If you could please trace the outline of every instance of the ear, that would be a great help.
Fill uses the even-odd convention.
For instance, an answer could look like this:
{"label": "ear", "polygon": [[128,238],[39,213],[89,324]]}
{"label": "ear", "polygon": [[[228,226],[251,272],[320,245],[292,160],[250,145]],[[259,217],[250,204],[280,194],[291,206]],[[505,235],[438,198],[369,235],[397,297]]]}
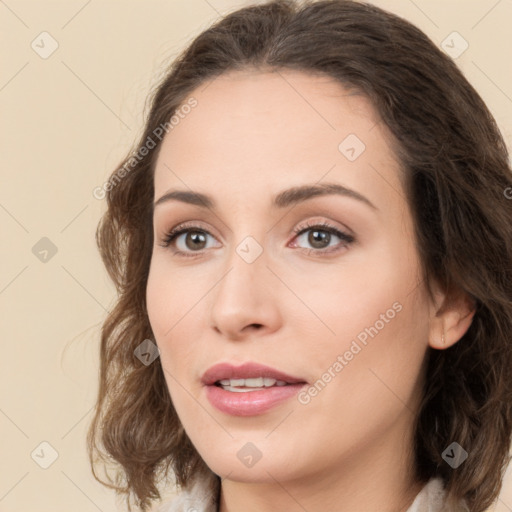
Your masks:
{"label": "ear", "polygon": [[476,310],[476,302],[466,292],[459,290],[448,295],[437,287],[434,295],[436,299],[435,304],[431,303],[430,314],[429,345],[434,349],[443,350],[450,347],[460,340],[470,327]]}

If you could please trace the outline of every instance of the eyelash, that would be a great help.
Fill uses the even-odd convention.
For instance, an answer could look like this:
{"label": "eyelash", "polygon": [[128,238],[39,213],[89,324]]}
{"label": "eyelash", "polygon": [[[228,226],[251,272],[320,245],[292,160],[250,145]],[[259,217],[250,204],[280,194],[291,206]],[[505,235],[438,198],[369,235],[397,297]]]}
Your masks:
{"label": "eyelash", "polygon": [[[338,248],[329,250],[321,249],[312,249],[298,248],[304,251],[325,254],[329,254],[337,252],[342,248],[347,247],[352,244],[355,240],[353,236],[340,230],[326,222],[321,223],[307,224],[304,226],[298,227],[294,229],[295,236],[294,239],[306,232],[315,229],[318,231],[324,231],[333,234],[342,240]],[[165,248],[169,248],[176,238],[182,234],[195,231],[213,236],[206,230],[197,225],[184,223],[178,226],[165,234],[163,239],[160,245]],[[197,257],[203,253],[200,251],[192,251],[192,253],[186,252],[173,248],[172,251],[176,256],[191,257]]]}

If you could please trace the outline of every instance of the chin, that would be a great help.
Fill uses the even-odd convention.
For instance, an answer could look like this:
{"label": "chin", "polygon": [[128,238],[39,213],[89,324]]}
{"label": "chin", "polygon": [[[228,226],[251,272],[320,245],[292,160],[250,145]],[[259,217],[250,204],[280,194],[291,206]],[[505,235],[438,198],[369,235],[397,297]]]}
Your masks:
{"label": "chin", "polygon": [[234,442],[231,447],[217,445],[220,451],[216,452],[201,450],[200,455],[210,469],[216,474],[224,478],[234,481],[252,483],[275,483],[275,479],[284,480],[290,478],[290,457],[278,450],[276,445],[273,449],[260,447],[263,443],[244,441]]}

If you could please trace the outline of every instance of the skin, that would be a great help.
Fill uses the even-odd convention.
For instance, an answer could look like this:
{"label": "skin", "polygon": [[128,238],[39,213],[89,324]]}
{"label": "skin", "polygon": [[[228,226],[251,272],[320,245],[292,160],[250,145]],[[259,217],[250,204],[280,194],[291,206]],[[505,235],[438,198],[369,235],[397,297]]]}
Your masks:
{"label": "skin", "polygon": [[[325,511],[397,512],[407,510],[424,483],[413,480],[412,449],[413,424],[424,377],[427,348],[444,349],[457,342],[467,330],[474,314],[464,297],[447,303],[444,293],[435,287],[435,302],[429,299],[420,271],[420,260],[413,241],[413,223],[400,181],[400,167],[389,146],[389,134],[365,96],[352,94],[332,79],[289,70],[277,72],[248,70],[226,73],[192,92],[199,104],[165,136],[155,168],[155,200],[174,189],[194,190],[211,195],[219,205],[215,210],[172,200],[156,206],[154,214],[154,246],[147,289],[147,308],[171,397],[188,436],[211,470],[222,477],[220,512]],[[259,362],[314,383],[347,351],[358,334],[370,327],[397,302],[403,307],[335,376],[307,405],[299,402],[295,397],[256,417],[234,417],[221,412],[208,403],[200,378],[207,369],[218,362]],[[318,196],[283,209],[271,208],[271,196],[291,186],[326,182],[342,184],[365,196],[377,209],[355,199],[338,195]],[[167,231],[187,221],[210,233],[202,245],[186,234],[179,237],[174,247],[196,256],[182,257],[161,245]],[[312,230],[297,237],[293,228],[311,226],[323,221],[356,238],[349,246],[333,234],[323,250],[312,238]],[[348,134],[356,134],[367,148],[352,162],[337,148]],[[253,263],[246,262],[235,249],[249,235],[264,249]],[[255,465],[246,468],[236,454],[249,441],[263,454]]]}

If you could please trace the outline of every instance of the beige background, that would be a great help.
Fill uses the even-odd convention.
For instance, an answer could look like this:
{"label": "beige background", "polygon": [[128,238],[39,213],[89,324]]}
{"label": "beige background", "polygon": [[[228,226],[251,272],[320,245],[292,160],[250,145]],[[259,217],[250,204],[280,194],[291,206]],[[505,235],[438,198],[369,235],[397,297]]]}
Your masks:
{"label": "beige background", "polygon": [[[82,512],[125,510],[110,492],[92,479],[86,456],[84,438],[96,392],[97,352],[100,325],[115,298],[95,246],[94,230],[106,204],[92,195],[136,139],[141,129],[146,92],[160,75],[163,64],[220,15],[248,2],[225,0],[110,1],[102,0],[40,1],[0,0],[2,64],[0,71],[1,139],[2,157],[0,199],[1,246],[0,293],[2,349],[0,399],[0,512],[76,510]],[[424,0],[380,0],[372,2],[399,14],[422,28],[439,46],[451,32],[458,31],[470,46],[456,61],[490,107],[511,148],[512,135],[511,0],[436,1]],[[496,512],[512,511],[512,467],[507,474]],[[31,250],[44,236],[58,249],[43,263]],[[38,36],[45,30],[58,42],[58,49],[45,60],[31,48],[32,40],[40,53],[51,48],[49,36]],[[46,440],[59,456],[47,470],[37,464],[51,462],[51,449],[39,444]]]}

